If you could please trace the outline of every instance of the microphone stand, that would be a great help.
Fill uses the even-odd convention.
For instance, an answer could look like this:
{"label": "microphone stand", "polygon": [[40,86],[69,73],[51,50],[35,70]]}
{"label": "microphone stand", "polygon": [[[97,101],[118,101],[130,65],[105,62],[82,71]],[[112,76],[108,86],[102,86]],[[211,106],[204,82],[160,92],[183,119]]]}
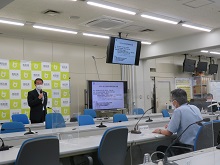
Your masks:
{"label": "microphone stand", "polygon": [[95,126],[100,128],[103,127],[107,127],[105,124],[104,126],[102,122],[99,124],[101,125]]}
{"label": "microphone stand", "polygon": [[147,109],[144,113],[140,118],[134,127],[133,131],[132,129],[131,132],[133,134],[141,134],[141,131],[138,130],[138,124],[143,117],[146,113],[147,112],[152,109],[154,108],[152,107],[148,109]]}
{"label": "microphone stand", "polygon": [[151,116],[147,116],[149,117],[145,122],[152,122],[153,121],[150,117]]}
{"label": "microphone stand", "polygon": [[177,137],[167,148],[164,154],[163,165],[179,165],[177,163],[168,161],[168,159],[167,154],[170,149],[173,145],[173,144],[177,142],[178,139],[179,141],[179,139],[183,134],[183,132],[184,134],[186,130],[191,126],[195,124],[197,124],[201,126],[202,126],[202,123],[200,122],[208,122],[211,120],[208,118],[204,118],[204,119],[193,123],[186,127],[184,131],[178,136]]}
{"label": "microphone stand", "polygon": [[1,138],[0,138],[2,142],[2,144],[0,148],[0,151],[10,150],[8,149],[14,147],[12,146],[6,146],[4,143],[3,139]]}
{"label": "microphone stand", "polygon": [[30,127],[25,127],[29,129],[29,131],[25,133],[24,134],[24,135],[35,134],[35,132],[32,132]]}

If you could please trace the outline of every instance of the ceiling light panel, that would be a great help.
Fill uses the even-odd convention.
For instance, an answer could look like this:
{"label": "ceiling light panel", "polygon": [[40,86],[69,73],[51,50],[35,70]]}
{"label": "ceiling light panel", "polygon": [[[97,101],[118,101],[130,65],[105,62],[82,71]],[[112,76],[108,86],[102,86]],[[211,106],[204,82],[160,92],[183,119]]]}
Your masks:
{"label": "ceiling light panel", "polygon": [[100,38],[109,39],[109,36],[101,35],[89,33],[83,33],[84,36],[87,36]]}
{"label": "ceiling light panel", "polygon": [[210,28],[199,25],[194,24],[190,23],[183,23],[182,26],[194,29],[207,32],[211,32],[212,29]]}
{"label": "ceiling light panel", "polygon": [[13,19],[0,18],[0,23],[13,25],[20,26],[24,26],[25,22],[23,21],[11,20]]}
{"label": "ceiling light panel", "polygon": [[89,0],[87,3],[87,4],[98,7],[107,9],[115,11],[124,13],[132,15],[136,15],[137,11],[138,10],[133,9],[123,6],[107,2],[98,0]]}
{"label": "ceiling light panel", "polygon": [[46,25],[36,24],[34,24],[33,27],[39,29],[53,31],[66,33],[73,34],[77,34],[77,32],[70,29],[69,29],[58,27]]}
{"label": "ceiling light panel", "polygon": [[220,55],[220,52],[210,52],[211,54],[215,54]]}
{"label": "ceiling light panel", "polygon": [[208,53],[208,50],[201,50],[200,52],[204,53]]}
{"label": "ceiling light panel", "polygon": [[179,24],[177,23],[181,20],[179,20],[165,16],[152,13],[144,12],[146,13],[142,13],[141,16],[142,17],[154,20],[163,22],[173,24]]}
{"label": "ceiling light panel", "polygon": [[146,41],[142,41],[141,44],[144,44],[151,45],[151,43]]}

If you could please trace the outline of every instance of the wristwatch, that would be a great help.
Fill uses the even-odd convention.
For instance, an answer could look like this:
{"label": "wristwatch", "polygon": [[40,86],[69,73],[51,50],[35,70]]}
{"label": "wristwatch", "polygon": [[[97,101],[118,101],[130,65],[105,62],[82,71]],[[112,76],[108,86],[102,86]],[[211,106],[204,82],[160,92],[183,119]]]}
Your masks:
{"label": "wristwatch", "polygon": [[158,133],[161,134],[161,130],[162,131],[160,128]]}

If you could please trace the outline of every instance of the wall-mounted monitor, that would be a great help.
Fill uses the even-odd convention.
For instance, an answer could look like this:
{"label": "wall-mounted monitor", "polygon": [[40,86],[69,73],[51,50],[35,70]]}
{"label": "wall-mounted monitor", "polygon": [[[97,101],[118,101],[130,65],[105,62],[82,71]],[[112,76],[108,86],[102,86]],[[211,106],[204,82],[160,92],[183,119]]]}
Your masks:
{"label": "wall-mounted monitor", "polygon": [[183,71],[186,72],[194,72],[195,71],[195,67],[196,61],[197,60],[185,59],[183,63]]}
{"label": "wall-mounted monitor", "polygon": [[89,80],[88,83],[87,92],[88,90],[88,103],[89,103],[88,107],[97,110],[108,110],[115,109],[126,108],[127,102],[127,82],[125,81],[105,81]]}
{"label": "wall-mounted monitor", "polygon": [[209,67],[209,74],[212,74],[210,75],[215,74],[216,74],[218,70],[218,64],[210,64]]}
{"label": "wall-mounted monitor", "polygon": [[206,72],[207,71],[207,67],[208,63],[207,62],[203,62],[199,61],[197,64],[197,72]]}
{"label": "wall-mounted monitor", "polygon": [[110,37],[109,43],[107,49],[107,54],[106,63],[118,64],[131,65],[139,65],[140,54],[141,48],[141,42],[139,41],[126,39],[114,37]]}

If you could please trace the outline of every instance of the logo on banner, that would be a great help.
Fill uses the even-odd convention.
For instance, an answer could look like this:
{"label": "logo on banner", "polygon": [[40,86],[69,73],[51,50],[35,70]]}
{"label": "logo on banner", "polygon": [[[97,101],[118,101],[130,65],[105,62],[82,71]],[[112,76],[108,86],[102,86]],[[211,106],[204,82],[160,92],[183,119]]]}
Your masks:
{"label": "logo on banner", "polygon": [[53,92],[52,97],[55,98],[60,98],[60,91],[58,90],[53,90]]}
{"label": "logo on banner", "polygon": [[9,69],[9,61],[7,60],[1,60],[0,63],[0,68]]}
{"label": "logo on banner", "polygon": [[0,79],[9,79],[9,70],[7,70],[1,69],[0,74]]}
{"label": "logo on banner", "polygon": [[42,70],[45,71],[51,71],[51,64],[47,62],[42,62]]}
{"label": "logo on banner", "polygon": [[10,109],[9,102],[9,100],[0,100],[0,110],[5,110]]}
{"label": "logo on banner", "polygon": [[21,79],[20,72],[19,70],[11,70],[10,73],[10,79],[15,79],[20,80]]}
{"label": "logo on banner", "polygon": [[61,70],[61,72],[69,72],[69,65],[64,63],[62,63],[60,64]]}
{"label": "logo on banner", "polygon": [[30,62],[23,62],[22,60],[21,65],[21,69],[24,70],[30,70],[31,69]]}
{"label": "logo on banner", "polygon": [[52,72],[52,79],[55,80],[60,80],[60,72]]}
{"label": "logo on banner", "polygon": [[64,89],[69,89],[69,81],[61,81],[61,88]]}
{"label": "logo on banner", "polygon": [[0,88],[3,89],[9,89],[9,81],[7,80],[0,80]]}
{"label": "logo on banner", "polygon": [[21,91],[19,90],[10,90],[10,98],[13,99],[20,99],[21,97]]}

